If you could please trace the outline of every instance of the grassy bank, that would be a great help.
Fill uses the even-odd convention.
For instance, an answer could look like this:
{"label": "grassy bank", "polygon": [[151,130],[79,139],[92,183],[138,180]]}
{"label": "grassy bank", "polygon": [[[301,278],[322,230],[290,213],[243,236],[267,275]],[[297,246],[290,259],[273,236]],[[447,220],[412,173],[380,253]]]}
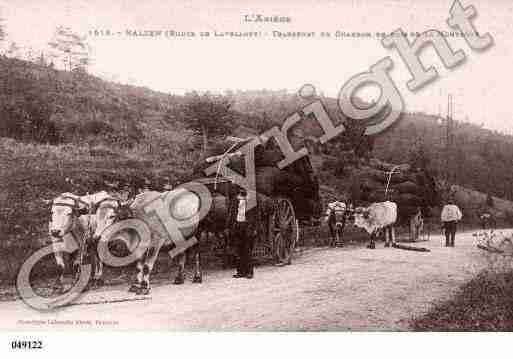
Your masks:
{"label": "grassy bank", "polygon": [[158,189],[168,182],[175,184],[183,182],[189,174],[193,159],[177,151],[166,159],[162,160],[162,153],[154,154],[146,148],[136,148],[129,150],[110,148],[100,151],[102,148],[69,144],[57,145],[28,144],[5,138],[0,138],[0,251],[2,260],[0,262],[0,283],[12,280],[22,262],[36,250],[42,246],[47,237],[49,208],[41,199],[51,199],[64,192],[72,192],[80,195],[108,189],[107,183],[119,182],[119,186],[129,185],[136,188],[144,186],[145,180],[149,180],[154,188]]}
{"label": "grassy bank", "polygon": [[413,330],[420,331],[513,331],[513,271],[501,272],[486,270],[461,287],[456,295],[451,299],[437,305],[425,315],[412,320],[411,325]]}

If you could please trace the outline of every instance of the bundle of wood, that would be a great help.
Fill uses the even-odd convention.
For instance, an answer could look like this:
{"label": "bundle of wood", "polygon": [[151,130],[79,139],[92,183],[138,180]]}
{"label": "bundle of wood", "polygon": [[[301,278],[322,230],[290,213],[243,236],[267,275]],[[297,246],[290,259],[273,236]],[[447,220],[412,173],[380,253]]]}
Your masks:
{"label": "bundle of wood", "polygon": [[[322,206],[320,198],[318,181],[308,156],[303,156],[281,170],[277,164],[284,158],[278,145],[269,140],[266,144],[256,145],[253,152],[249,151],[249,161],[253,161],[256,185],[256,192],[271,197],[286,197],[292,201],[296,212],[296,217],[301,220],[320,217],[322,210]],[[211,150],[210,156],[203,158],[194,170],[194,176],[202,177],[206,168],[216,161],[225,161],[219,167],[218,177],[225,177],[230,180],[229,172],[223,169],[227,167],[236,173],[249,176],[246,172],[247,158],[237,153],[243,142],[236,146],[224,148],[216,148]],[[214,151],[219,151],[216,155]]]}
{"label": "bundle of wood", "polygon": [[377,159],[371,159],[366,167],[361,167],[358,175],[353,178],[353,187],[357,187],[360,193],[357,196],[361,202],[381,202],[386,200],[395,201],[398,205],[399,216],[403,218],[408,218],[414,214],[418,208],[426,208],[436,204],[436,185],[433,177],[426,170],[413,169],[410,165],[406,164],[396,165],[384,162]]}

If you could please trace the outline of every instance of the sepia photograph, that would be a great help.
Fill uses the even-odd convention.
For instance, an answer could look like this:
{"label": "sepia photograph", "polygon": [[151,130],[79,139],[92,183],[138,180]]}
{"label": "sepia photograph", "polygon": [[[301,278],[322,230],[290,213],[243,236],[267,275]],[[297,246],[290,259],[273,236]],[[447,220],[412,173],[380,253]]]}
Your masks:
{"label": "sepia photograph", "polygon": [[[0,331],[5,332],[9,352],[45,349],[45,333],[181,332],[337,333],[444,332],[509,332],[513,330],[513,120],[510,104],[513,45],[513,3],[505,0],[345,0],[210,1],[60,0],[20,1],[0,1]],[[28,337],[11,333],[43,333]]]}

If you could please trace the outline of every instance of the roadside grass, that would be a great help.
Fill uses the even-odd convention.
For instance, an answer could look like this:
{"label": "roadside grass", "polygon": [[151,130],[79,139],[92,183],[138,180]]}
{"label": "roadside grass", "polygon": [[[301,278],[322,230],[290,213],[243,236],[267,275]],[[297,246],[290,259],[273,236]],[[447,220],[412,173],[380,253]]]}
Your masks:
{"label": "roadside grass", "polygon": [[110,190],[106,183],[117,183],[134,187],[143,187],[145,179],[150,180],[154,188],[158,189],[168,181],[177,184],[183,182],[190,172],[192,165],[192,158],[183,155],[182,151],[175,145],[167,151],[154,154],[148,151],[142,145],[129,150],[102,145],[92,146],[85,144],[68,144],[54,145],[23,143],[12,139],[0,138],[0,255],[0,283],[12,281],[22,262],[32,253],[43,246],[47,238],[49,207],[42,199],[51,199],[64,192],[71,192],[82,195],[102,190]]}
{"label": "roadside grass", "polygon": [[458,292],[452,299],[439,303],[426,314],[412,319],[410,323],[412,329],[416,331],[513,331],[513,271],[510,266],[509,270],[500,270],[486,269],[461,287]]}

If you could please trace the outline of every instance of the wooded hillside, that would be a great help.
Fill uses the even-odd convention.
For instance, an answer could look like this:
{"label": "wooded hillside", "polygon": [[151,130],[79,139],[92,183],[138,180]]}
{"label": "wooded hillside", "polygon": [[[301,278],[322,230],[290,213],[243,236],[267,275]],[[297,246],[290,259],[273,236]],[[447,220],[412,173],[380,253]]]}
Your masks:
{"label": "wooded hillside", "polygon": [[[201,132],[201,125],[216,126],[216,121],[199,122],[193,126],[188,119],[198,113],[203,116],[211,101],[216,101],[218,114],[222,112],[224,133],[212,131],[207,145],[212,152],[225,147],[224,134],[242,136],[260,133],[275,124],[281,124],[286,117],[309,103],[298,96],[284,91],[238,91],[215,95],[189,94],[185,96],[168,95],[144,88],[116,84],[82,72],[68,72],[12,58],[0,57],[0,239],[0,248],[12,262],[4,262],[0,271],[13,274],[22,257],[40,247],[47,231],[48,210],[41,200],[68,191],[82,194],[108,188],[108,184],[131,185],[140,188],[149,182],[152,188],[160,190],[167,184],[175,185],[194,178],[193,171],[204,154],[204,137]],[[324,145],[309,145],[312,163],[318,174],[323,201],[347,196],[356,173],[364,173],[373,157],[395,164],[404,164],[428,169],[431,175],[440,177],[445,164],[443,134],[444,124],[434,116],[410,112],[391,130],[375,138],[365,138],[357,125],[348,125],[346,133]],[[508,210],[509,202],[501,202],[498,197],[513,199],[513,138],[467,123],[456,122],[453,158],[449,163],[452,183],[481,191],[479,202],[489,194],[494,195],[503,212]],[[336,100],[322,97],[332,119],[338,123],[345,120],[338,110]],[[299,138],[318,128],[294,130],[294,137]]]}

